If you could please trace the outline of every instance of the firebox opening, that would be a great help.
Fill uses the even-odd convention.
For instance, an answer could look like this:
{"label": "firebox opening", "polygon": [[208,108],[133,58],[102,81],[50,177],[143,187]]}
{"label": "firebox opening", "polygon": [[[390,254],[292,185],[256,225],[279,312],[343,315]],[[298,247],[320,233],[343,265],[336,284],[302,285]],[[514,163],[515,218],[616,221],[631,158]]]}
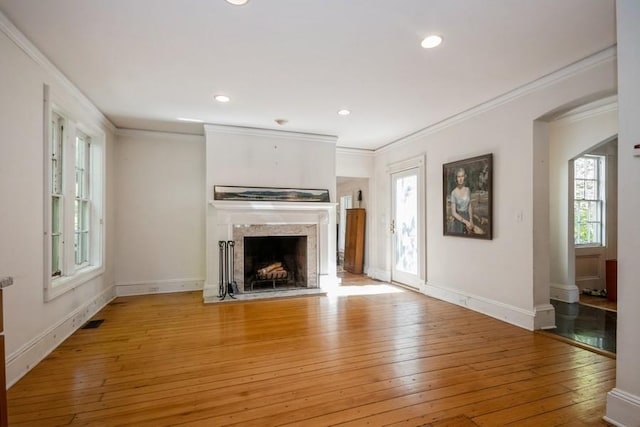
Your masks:
{"label": "firebox opening", "polygon": [[307,236],[258,236],[256,237],[244,237],[244,292],[250,292],[307,287]]}

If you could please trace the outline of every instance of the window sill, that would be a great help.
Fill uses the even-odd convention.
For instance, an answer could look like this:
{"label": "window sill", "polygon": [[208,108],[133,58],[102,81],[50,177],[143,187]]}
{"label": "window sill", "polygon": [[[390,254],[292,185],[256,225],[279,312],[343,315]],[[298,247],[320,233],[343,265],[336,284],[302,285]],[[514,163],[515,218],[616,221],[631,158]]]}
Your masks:
{"label": "window sill", "polygon": [[56,298],[95,278],[104,273],[104,266],[89,266],[79,270],[72,276],[67,276],[51,279],[45,288],[44,296],[45,298],[45,302],[51,301]]}

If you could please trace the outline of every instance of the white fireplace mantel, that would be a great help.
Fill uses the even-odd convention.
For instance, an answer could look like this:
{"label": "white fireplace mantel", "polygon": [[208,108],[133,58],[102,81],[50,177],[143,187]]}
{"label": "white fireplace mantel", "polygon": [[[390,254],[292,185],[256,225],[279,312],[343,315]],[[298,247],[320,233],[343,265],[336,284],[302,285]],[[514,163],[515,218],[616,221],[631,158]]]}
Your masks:
{"label": "white fireplace mantel", "polygon": [[294,210],[329,211],[336,208],[336,203],[326,202],[285,202],[257,201],[238,201],[216,200],[210,200],[209,204],[214,207],[221,210],[261,210],[276,211],[281,210],[285,211]]}
{"label": "white fireplace mantel", "polygon": [[206,282],[204,288],[204,301],[208,302],[216,300],[218,292],[218,240],[233,240],[233,226],[248,225],[272,225],[315,224],[317,229],[317,282],[321,287],[336,281],[336,204],[324,202],[278,202],[256,201],[229,201],[209,200],[207,212],[206,261],[207,269]]}
{"label": "white fireplace mantel", "polygon": [[231,214],[252,213],[250,214],[266,213],[270,216],[277,216],[278,212],[285,213],[290,213],[315,212],[328,219],[331,214],[335,216],[336,204],[328,202],[279,202],[257,201],[224,201],[210,200],[208,204],[217,211],[221,213],[227,212]]}

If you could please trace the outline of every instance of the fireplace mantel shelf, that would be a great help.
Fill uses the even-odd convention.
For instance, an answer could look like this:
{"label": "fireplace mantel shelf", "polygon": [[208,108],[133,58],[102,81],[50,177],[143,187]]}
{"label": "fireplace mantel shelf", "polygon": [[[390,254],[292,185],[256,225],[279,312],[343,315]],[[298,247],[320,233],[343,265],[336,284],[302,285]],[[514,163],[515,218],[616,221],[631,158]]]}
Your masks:
{"label": "fireplace mantel shelf", "polygon": [[217,209],[224,210],[253,210],[276,211],[298,211],[302,210],[313,211],[325,211],[336,208],[337,204],[329,202],[279,202],[257,201],[231,201],[209,200],[209,205]]}

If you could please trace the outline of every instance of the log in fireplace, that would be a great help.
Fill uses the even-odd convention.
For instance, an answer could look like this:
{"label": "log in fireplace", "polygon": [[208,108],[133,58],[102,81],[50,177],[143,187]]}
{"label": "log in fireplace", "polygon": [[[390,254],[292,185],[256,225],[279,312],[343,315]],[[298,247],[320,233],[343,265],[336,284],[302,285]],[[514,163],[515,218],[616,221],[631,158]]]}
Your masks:
{"label": "log in fireplace", "polygon": [[252,237],[244,236],[244,291],[261,291],[269,289],[288,289],[308,287],[307,254],[307,236],[256,236]]}

